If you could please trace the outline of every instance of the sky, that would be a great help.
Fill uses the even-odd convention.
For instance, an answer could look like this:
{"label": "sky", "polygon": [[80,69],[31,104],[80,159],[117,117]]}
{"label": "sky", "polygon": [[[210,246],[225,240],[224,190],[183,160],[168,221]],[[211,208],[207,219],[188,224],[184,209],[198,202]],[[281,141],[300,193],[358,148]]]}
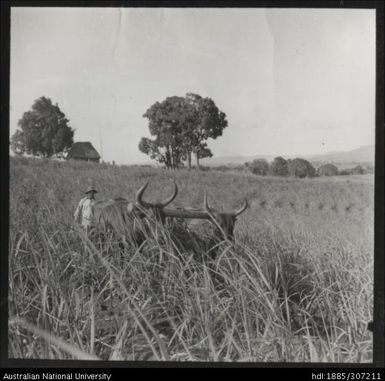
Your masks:
{"label": "sky", "polygon": [[244,155],[309,155],[351,150],[375,142],[375,11],[366,9],[167,8],[43,8],[16,7],[11,12],[10,136],[16,131],[18,121],[40,96],[49,97],[65,113],[75,131],[74,141],[90,141],[101,154],[104,161],[114,161],[118,164],[144,163],[150,159],[137,148],[142,136],[150,137],[147,120],[142,116],[150,106],[171,96],[182,96],[190,92],[211,98],[227,116],[228,126],[221,137],[207,142],[215,156]]}

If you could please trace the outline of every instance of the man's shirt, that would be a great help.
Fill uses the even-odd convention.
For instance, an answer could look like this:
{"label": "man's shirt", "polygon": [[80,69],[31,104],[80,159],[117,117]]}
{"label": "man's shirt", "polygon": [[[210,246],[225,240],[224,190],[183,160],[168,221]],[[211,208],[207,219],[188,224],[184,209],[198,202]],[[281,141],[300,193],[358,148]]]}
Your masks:
{"label": "man's shirt", "polygon": [[87,226],[91,223],[93,215],[93,206],[96,200],[92,199],[87,198],[89,197],[84,197],[84,198],[80,200],[79,204],[74,214],[75,222],[79,223],[85,226]]}

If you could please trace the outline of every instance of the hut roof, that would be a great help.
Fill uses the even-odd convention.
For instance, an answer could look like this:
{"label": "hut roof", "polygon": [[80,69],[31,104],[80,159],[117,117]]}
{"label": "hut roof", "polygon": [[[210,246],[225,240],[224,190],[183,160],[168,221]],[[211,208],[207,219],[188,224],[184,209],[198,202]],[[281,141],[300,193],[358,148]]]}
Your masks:
{"label": "hut roof", "polygon": [[100,159],[100,156],[90,142],[77,142],[72,145],[72,146],[68,154],[67,158],[80,159]]}

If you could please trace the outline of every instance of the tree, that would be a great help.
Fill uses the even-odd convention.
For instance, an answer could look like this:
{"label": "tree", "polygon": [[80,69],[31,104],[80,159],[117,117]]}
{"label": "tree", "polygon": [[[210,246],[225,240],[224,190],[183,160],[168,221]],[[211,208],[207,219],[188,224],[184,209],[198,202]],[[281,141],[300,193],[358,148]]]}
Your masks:
{"label": "tree", "polygon": [[342,175],[349,175],[351,174],[351,170],[349,169],[344,169],[340,171],[339,174]]}
{"label": "tree", "polygon": [[185,98],[175,96],[166,98],[162,103],[157,102],[150,107],[143,116],[149,120],[149,127],[150,133],[154,138],[151,143],[144,138],[140,141],[139,149],[154,159],[164,163],[169,168],[177,168],[181,160],[187,160],[189,169],[191,168],[191,159],[192,153],[195,153],[197,160],[197,166],[199,169],[199,159],[205,157],[211,157],[212,153],[208,148],[206,142],[208,138],[216,138],[221,135],[223,130],[227,125],[226,117],[224,113],[218,110],[214,102],[208,98],[204,98],[195,94],[186,94]]}
{"label": "tree", "polygon": [[193,110],[186,103],[183,97],[167,97],[162,103],[157,102],[150,107],[143,116],[149,119],[149,126],[150,134],[155,137],[153,140],[148,138],[142,138],[139,144],[140,150],[159,162],[164,163],[167,168],[177,168],[179,164],[184,157],[184,141],[185,137],[182,135],[183,127],[187,129],[191,127],[191,121]]}
{"label": "tree", "polygon": [[151,159],[154,159],[161,163],[165,163],[167,167],[168,166],[170,165],[169,157],[166,153],[168,152],[166,151],[162,152],[157,146],[155,141],[152,141],[151,139],[143,137],[139,143],[139,149],[144,153],[150,156]]}
{"label": "tree", "polygon": [[364,168],[360,165],[358,165],[354,167],[351,170],[351,174],[364,174],[365,172]]}
{"label": "tree", "polygon": [[280,157],[276,157],[273,161],[270,166],[270,174],[274,176],[288,176],[288,166],[287,162],[284,158]]}
{"label": "tree", "polygon": [[258,175],[264,176],[268,174],[269,170],[269,165],[266,159],[256,159],[255,160],[248,164],[248,168],[253,174]]}
{"label": "tree", "polygon": [[290,175],[293,176],[301,178],[308,177],[314,177],[316,172],[314,167],[307,160],[299,158],[295,158],[295,159],[289,162],[288,169]]}
{"label": "tree", "polygon": [[24,135],[21,130],[16,130],[16,131],[11,138],[11,147],[13,151],[16,155],[22,155],[25,151],[25,144]]}
{"label": "tree", "polygon": [[321,176],[335,176],[339,174],[339,170],[338,169],[335,165],[331,164],[324,164],[318,168],[318,174]]}
{"label": "tree", "polygon": [[365,167],[364,169],[363,167],[364,173],[369,174],[374,174],[375,170],[373,165],[369,164],[366,164]]}
{"label": "tree", "polygon": [[199,169],[200,167],[199,160],[203,158],[212,157],[213,155],[210,149],[208,148],[206,143],[201,143],[201,144],[194,148],[193,152],[195,153],[196,157],[197,168]]}
{"label": "tree", "polygon": [[[212,152],[208,149],[202,148],[202,144],[207,146],[206,142],[208,138],[215,139],[223,134],[223,129],[228,126],[225,113],[219,110],[212,99],[208,98],[204,98],[197,94],[187,93],[185,98],[188,105],[193,106],[194,114],[190,128],[185,129],[186,133],[185,145],[184,146],[188,159],[190,169],[191,155],[192,151],[196,154],[197,166],[199,170],[199,159],[205,157],[212,157]],[[205,156],[201,156],[203,152]]]}
{"label": "tree", "polygon": [[22,117],[18,122],[19,128],[11,138],[11,148],[17,154],[31,154],[35,156],[51,157],[53,155],[62,153],[66,151],[72,146],[74,131],[68,124],[69,121],[56,103],[54,106],[49,98],[41,97],[32,104],[32,110],[25,112]]}

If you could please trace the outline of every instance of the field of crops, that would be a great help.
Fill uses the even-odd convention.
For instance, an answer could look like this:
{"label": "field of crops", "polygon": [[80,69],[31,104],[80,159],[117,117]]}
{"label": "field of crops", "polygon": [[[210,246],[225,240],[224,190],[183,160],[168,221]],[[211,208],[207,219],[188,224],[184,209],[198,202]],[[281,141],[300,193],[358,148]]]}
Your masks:
{"label": "field of crops", "polygon": [[[370,362],[372,358],[372,335],[365,327],[372,319],[373,297],[373,228],[374,194],[373,175],[304,179],[262,177],[240,172],[200,171],[167,171],[153,168],[129,167],[11,158],[10,169],[9,312],[9,358],[21,358],[131,360],[292,362]],[[207,190],[210,205],[221,210],[236,210],[246,196],[251,207],[240,216],[236,226],[234,243],[215,240],[206,222],[187,232],[181,222],[167,228],[155,224],[142,248],[122,247],[112,240],[102,244],[88,240],[73,224],[73,213],[88,184],[94,184],[99,191],[97,198],[125,197],[133,200],[137,189],[149,179],[150,184],[143,198],[152,202],[167,197],[172,190],[171,178],[178,184],[179,194],[170,206],[202,207],[203,191]]]}

